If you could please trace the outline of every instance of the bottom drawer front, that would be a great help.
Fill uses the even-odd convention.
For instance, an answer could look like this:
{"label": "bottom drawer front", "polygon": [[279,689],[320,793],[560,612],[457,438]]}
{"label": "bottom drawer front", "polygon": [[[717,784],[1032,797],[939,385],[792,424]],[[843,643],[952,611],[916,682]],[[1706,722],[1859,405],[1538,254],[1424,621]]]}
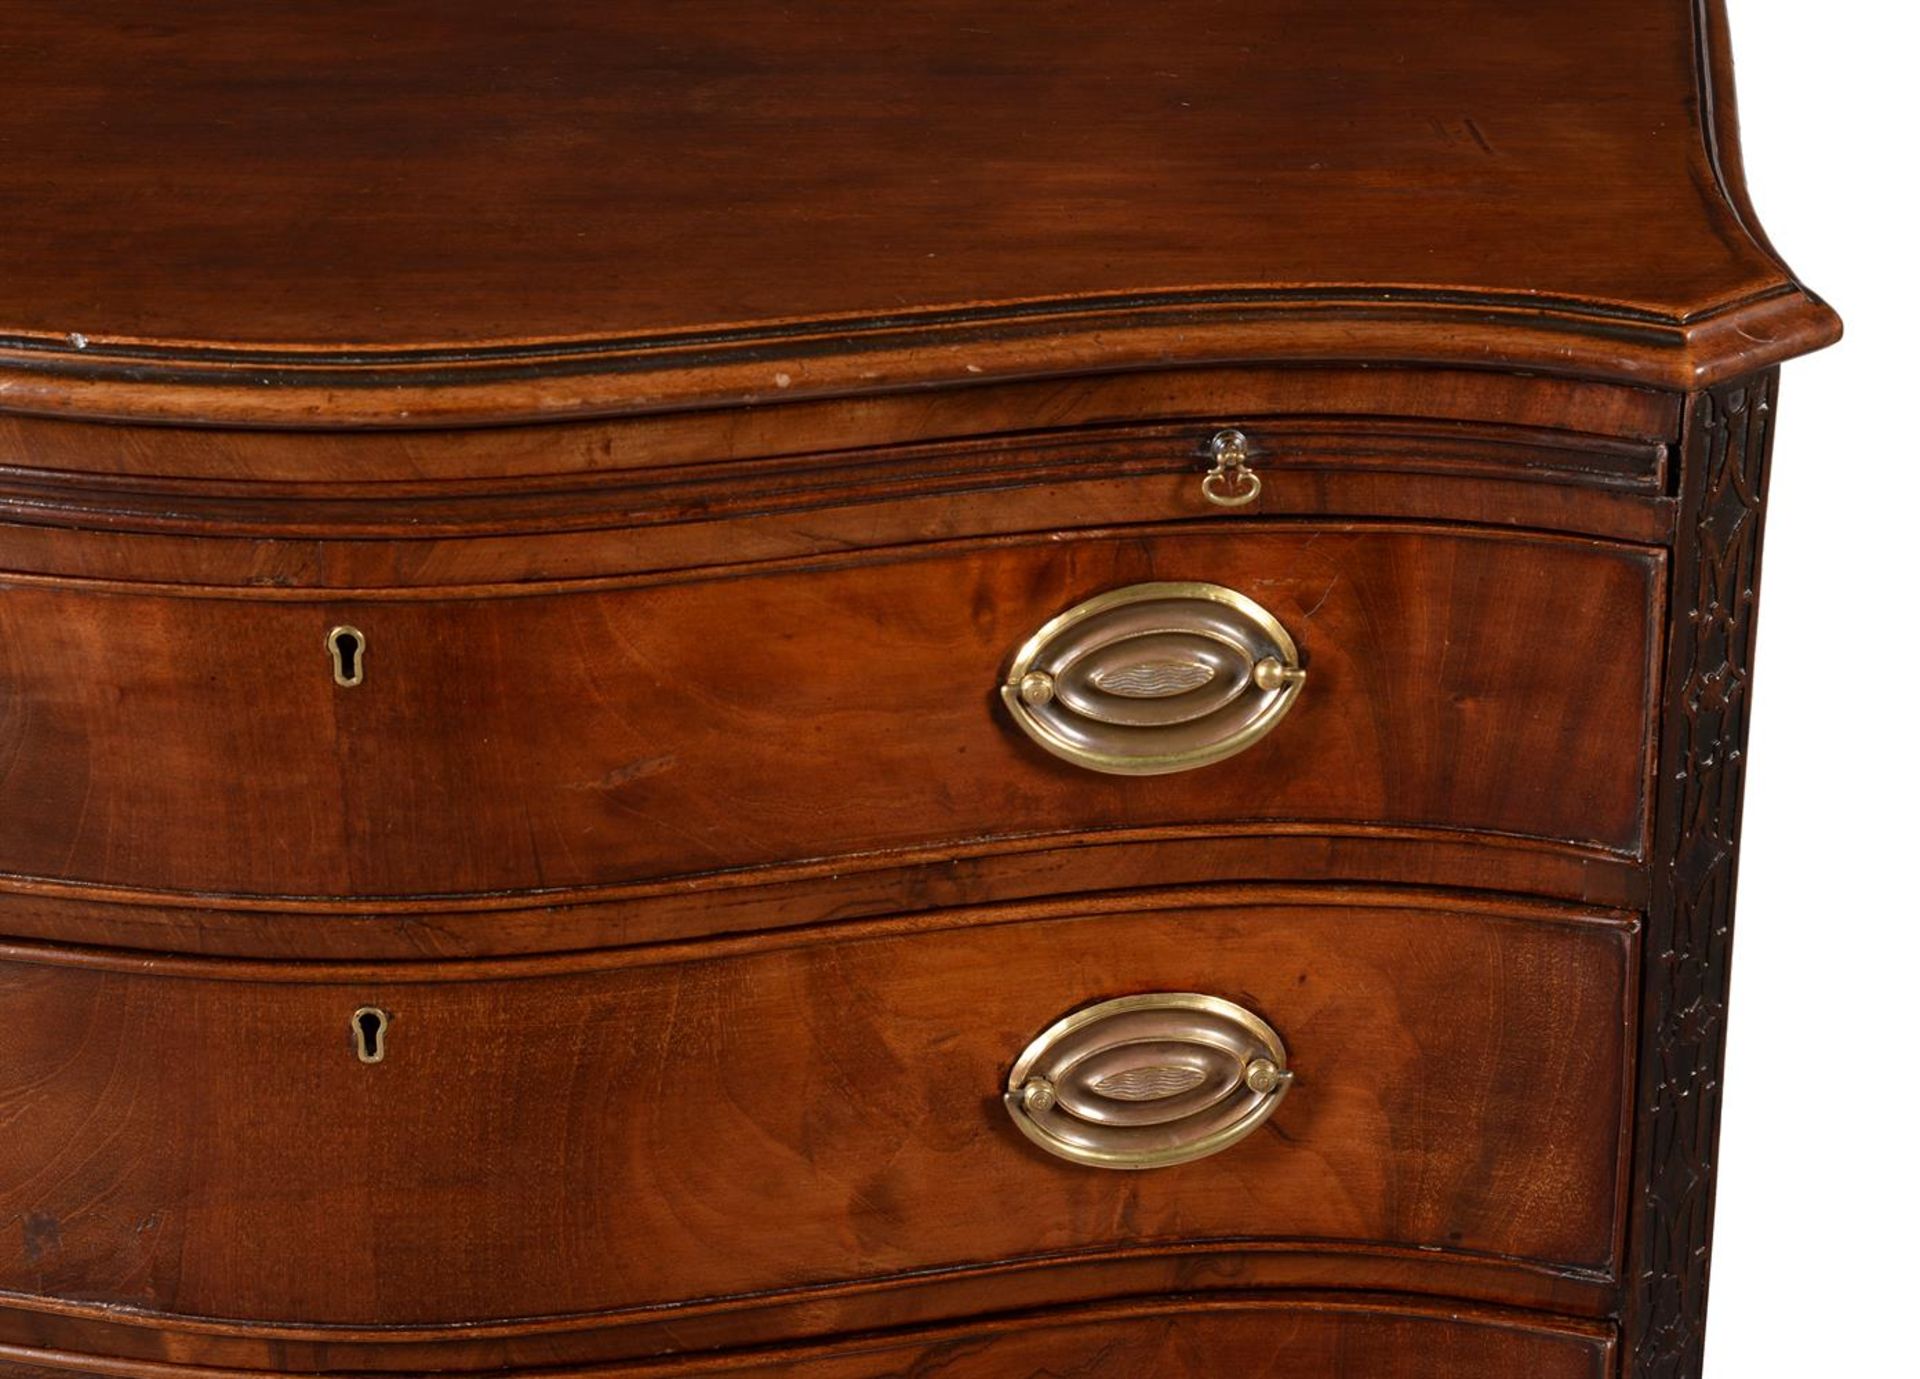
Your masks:
{"label": "bottom drawer front", "polygon": [[[1210,1241],[1306,1241],[1334,1250],[1385,1248],[1399,1266],[1455,1259],[1603,1276],[1614,1264],[1634,929],[1622,920],[1550,910],[1470,911],[1410,898],[1348,900],[1266,891],[1227,902],[1105,901],[1109,911],[973,916],[968,927],[905,926],[835,943],[804,943],[671,963],[635,953],[359,970],[27,952],[0,964],[0,1093],[9,1139],[0,1177],[0,1290],[201,1316],[390,1326],[599,1312],[948,1269]],[[1135,1173],[1064,1161],[1024,1138],[1002,1097],[1021,1051],[1069,1010],[1154,991],[1209,993],[1259,1016],[1293,1079],[1277,1107],[1239,1141],[1192,1162]],[[1124,1069],[1075,1094],[1086,1114],[1134,1116],[1156,1082]]]}
{"label": "bottom drawer front", "polygon": [[937,1375],[942,1379],[1057,1379],[1070,1374],[1112,1379],[1218,1379],[1228,1376],[1280,1379],[1519,1379],[1601,1379],[1610,1374],[1614,1345],[1610,1329],[1595,1325],[1558,1324],[1510,1313],[1446,1312],[1364,1303],[1236,1300],[1228,1303],[1152,1304],[957,1328],[933,1336],[890,1338],[840,1348],[668,1367],[666,1373],[790,1376],[794,1379],[879,1379],[883,1376]]}
{"label": "bottom drawer front", "polygon": [[[1067,1311],[797,1347],[602,1367],[590,1372],[602,1379],[691,1379],[695,1376],[737,1376],[741,1379],[899,1379],[906,1375],[943,1379],[1260,1379],[1605,1379],[1613,1373],[1614,1338],[1611,1327],[1502,1310],[1428,1307],[1361,1299],[1240,1296],[1230,1301],[1170,1299]],[[125,1362],[104,1361],[96,1368],[82,1355],[22,1349],[0,1357],[0,1379],[74,1379],[75,1374],[125,1375]],[[144,1379],[279,1379],[301,1371],[282,1369],[226,1370],[151,1362],[137,1367]],[[498,1379],[553,1374],[552,1370],[500,1369]]]}

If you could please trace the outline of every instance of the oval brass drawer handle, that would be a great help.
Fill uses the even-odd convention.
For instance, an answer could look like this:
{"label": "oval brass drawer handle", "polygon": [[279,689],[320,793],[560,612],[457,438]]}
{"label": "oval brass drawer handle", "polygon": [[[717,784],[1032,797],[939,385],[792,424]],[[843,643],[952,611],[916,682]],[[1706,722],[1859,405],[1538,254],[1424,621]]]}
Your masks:
{"label": "oval brass drawer handle", "polygon": [[1019,649],[1001,689],[1003,698],[1019,727],[1050,753],[1090,769],[1111,774],[1146,775],[1182,771],[1223,759],[1256,743],[1290,710],[1306,679],[1295,644],[1277,620],[1251,598],[1218,584],[1183,582],[1132,585],[1091,598],[1046,623]]}
{"label": "oval brass drawer handle", "polygon": [[1197,993],[1157,993],[1110,1000],[1063,1017],[1032,1042],[1013,1065],[1003,1100],[1020,1132],[1049,1153],[1074,1162],[1103,1168],[1135,1170],[1178,1164],[1211,1155],[1244,1138],[1268,1118],[1293,1083],[1284,1044],[1262,1019],[1232,1001]]}

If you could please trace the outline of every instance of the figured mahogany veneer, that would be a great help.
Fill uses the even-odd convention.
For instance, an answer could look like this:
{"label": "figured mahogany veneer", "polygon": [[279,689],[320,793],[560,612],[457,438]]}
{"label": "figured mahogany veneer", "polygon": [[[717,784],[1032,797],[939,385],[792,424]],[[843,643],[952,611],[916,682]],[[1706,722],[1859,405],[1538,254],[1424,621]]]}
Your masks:
{"label": "figured mahogany veneer", "polygon": [[[1311,1379],[1698,1379],[1739,815],[1777,364],[1839,333],[1761,234],[1742,184],[1719,0],[1182,0],[1089,7],[913,0],[886,9],[733,1],[127,7],[89,0],[10,15],[0,185],[0,1349],[0,1379],[477,1374],[1134,1379],[1276,1373]],[[1116,713],[1183,742],[1207,693],[1281,690],[1307,680],[1270,732],[1209,766],[1149,776],[1103,774],[1140,741],[1073,763],[1024,735],[1015,708]],[[1036,628],[1099,599],[1174,623],[1116,622],[1141,660],[1020,659]],[[1180,1165],[1114,1171],[1115,1122]],[[1195,598],[1239,610],[1225,641],[1195,640]],[[1096,1066],[1060,1056],[1060,1029],[1108,1031]],[[1225,1149],[1211,1132],[1243,1107],[1267,1117]]]}
{"label": "figured mahogany veneer", "polygon": [[[0,658],[25,712],[0,719],[0,803],[17,821],[0,841],[0,870],[127,887],[293,896],[379,896],[556,890],[974,840],[1260,820],[1374,825],[1524,836],[1632,858],[1643,851],[1662,557],[1655,551],[1581,541],[1417,528],[1241,528],[1233,535],[1168,530],[848,556],[724,579],[679,576],[628,586],[435,591],[374,600],[0,579]],[[1257,748],[1212,770],[1124,783],[1054,761],[1008,729],[997,691],[1010,652],[1042,622],[1087,596],[1131,583],[1201,578],[1238,588],[1293,629],[1312,678],[1294,713]],[[363,636],[364,682],[344,692],[333,681],[325,637],[341,624]]]}
{"label": "figured mahogany veneer", "polygon": [[0,74],[15,100],[0,199],[15,210],[0,256],[0,351],[11,408],[284,425],[398,425],[715,405],[1201,362],[1362,360],[1495,364],[1685,388],[1721,381],[1833,339],[1837,322],[1772,256],[1739,192],[1726,54],[1717,3],[1611,0],[1574,7],[1446,0],[1195,0],[1036,11],[1023,0],[913,0],[879,26],[858,10],[779,11],[758,0],[599,1],[550,12],[408,0],[381,6],[376,41],[357,17],[305,12],[262,26],[252,4],[200,3],[174,21],[130,25],[104,0],[20,16]]}
{"label": "figured mahogany veneer", "polygon": [[[1093,1307],[810,1346],[611,1366],[593,1371],[613,1379],[676,1379],[701,1375],[789,1376],[793,1379],[870,1379],[924,1371],[971,1379],[1089,1373],[1132,1379],[1217,1375],[1223,1365],[1235,1373],[1283,1372],[1311,1379],[1333,1379],[1357,1373],[1381,1379],[1472,1379],[1489,1374],[1527,1375],[1531,1379],[1603,1379],[1612,1373],[1617,1346],[1608,1329],[1493,1309],[1421,1306],[1389,1298],[1247,1295],[1231,1300],[1158,1299],[1118,1306]],[[77,1355],[0,1347],[0,1371],[15,1379],[62,1379],[86,1363]],[[190,1369],[164,1362],[114,1365],[112,1373],[137,1379],[236,1379],[259,1370]]]}
{"label": "figured mahogany veneer", "polygon": [[[0,956],[0,998],[19,1026],[0,1095],[14,1112],[14,1181],[0,1191],[0,1216],[61,1222],[57,1239],[0,1270],[0,1289],[187,1316],[396,1328],[631,1311],[676,1302],[1090,1256],[1174,1242],[1237,1248],[1320,1241],[1388,1255],[1415,1250],[1436,1287],[1478,1292],[1491,1263],[1513,1273],[1496,1296],[1542,1296],[1556,1277],[1599,1283],[1618,1276],[1636,924],[1625,915],[1356,895],[1209,894],[954,915],[853,940],[748,941],[701,959],[633,953],[384,968],[189,961],[19,948]],[[1286,1041],[1299,1084],[1256,1137],[1203,1161],[1142,1175],[1095,1172],[1042,1155],[992,1106],[1008,1060],[1065,1009],[1092,999],[1160,990],[1216,992],[1264,1016]],[[348,1048],[354,1011],[386,1012],[382,1062],[365,1066]]]}

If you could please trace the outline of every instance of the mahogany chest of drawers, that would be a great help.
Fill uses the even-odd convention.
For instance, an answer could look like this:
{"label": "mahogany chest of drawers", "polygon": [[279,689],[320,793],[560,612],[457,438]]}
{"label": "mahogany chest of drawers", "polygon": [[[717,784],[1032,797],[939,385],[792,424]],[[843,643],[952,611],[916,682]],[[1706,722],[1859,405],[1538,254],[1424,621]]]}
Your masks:
{"label": "mahogany chest of drawers", "polygon": [[1724,19],[1717,1],[906,4],[251,5],[60,4],[9,16],[0,289],[0,1375],[202,1379],[341,1373],[710,1375],[1650,1379],[1698,1374],[1756,580],[1778,364],[1840,330],[1765,243],[1741,186]]}

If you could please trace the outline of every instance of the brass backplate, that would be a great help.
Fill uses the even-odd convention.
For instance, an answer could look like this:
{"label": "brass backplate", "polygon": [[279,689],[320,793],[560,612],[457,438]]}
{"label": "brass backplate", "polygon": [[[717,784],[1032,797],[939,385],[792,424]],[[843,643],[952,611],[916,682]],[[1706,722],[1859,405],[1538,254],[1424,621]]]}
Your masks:
{"label": "brass backplate", "polygon": [[1152,775],[1188,770],[1232,756],[1262,739],[1292,707],[1306,681],[1299,650],[1276,618],[1249,597],[1221,585],[1193,582],[1158,582],[1132,585],[1095,596],[1048,621],[1020,647],[1001,683],[1002,698],[1020,729],[1052,755],[1107,774]]}

